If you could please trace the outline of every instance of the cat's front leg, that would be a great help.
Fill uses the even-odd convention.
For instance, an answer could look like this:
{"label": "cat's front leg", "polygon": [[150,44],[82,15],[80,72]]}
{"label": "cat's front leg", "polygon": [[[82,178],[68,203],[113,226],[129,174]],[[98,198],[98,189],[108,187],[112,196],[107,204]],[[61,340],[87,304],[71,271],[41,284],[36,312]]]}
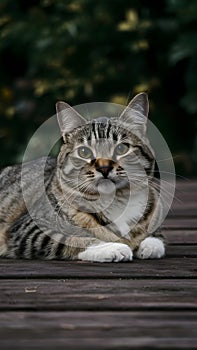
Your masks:
{"label": "cat's front leg", "polygon": [[145,238],[140,244],[135,254],[137,258],[142,259],[157,259],[162,258],[165,254],[165,246],[163,241],[159,238],[150,236],[150,237]]}
{"label": "cat's front leg", "polygon": [[81,251],[78,255],[78,259],[83,260],[95,262],[112,262],[131,261],[133,257],[133,255],[132,250],[130,249],[128,245],[120,243],[108,242],[102,242],[98,244],[90,246],[82,252]]}

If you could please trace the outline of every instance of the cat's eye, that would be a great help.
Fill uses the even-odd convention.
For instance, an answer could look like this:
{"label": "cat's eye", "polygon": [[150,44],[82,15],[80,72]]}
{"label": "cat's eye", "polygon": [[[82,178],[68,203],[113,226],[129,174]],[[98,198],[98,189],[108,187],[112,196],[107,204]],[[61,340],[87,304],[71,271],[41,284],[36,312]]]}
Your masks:
{"label": "cat's eye", "polygon": [[117,145],[114,151],[115,155],[123,155],[127,153],[129,149],[129,145],[125,143],[121,143]]}
{"label": "cat's eye", "polygon": [[90,148],[83,146],[81,147],[79,147],[78,150],[78,155],[82,158],[86,159],[93,158],[93,154]]}

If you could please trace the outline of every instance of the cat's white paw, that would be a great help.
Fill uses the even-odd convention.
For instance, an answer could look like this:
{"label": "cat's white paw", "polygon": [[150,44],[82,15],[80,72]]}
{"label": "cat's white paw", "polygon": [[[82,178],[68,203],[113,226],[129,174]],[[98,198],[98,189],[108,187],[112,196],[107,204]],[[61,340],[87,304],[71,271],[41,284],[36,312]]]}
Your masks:
{"label": "cat's white paw", "polygon": [[136,253],[136,256],[140,259],[155,259],[162,258],[165,254],[165,247],[163,242],[159,238],[153,237],[148,237],[142,241]]}
{"label": "cat's white paw", "polygon": [[78,254],[78,259],[82,260],[98,262],[114,262],[127,261],[131,261],[133,257],[133,254],[130,248],[126,244],[118,243],[114,243],[108,242],[110,243],[101,243],[101,244],[88,247],[85,251]]}

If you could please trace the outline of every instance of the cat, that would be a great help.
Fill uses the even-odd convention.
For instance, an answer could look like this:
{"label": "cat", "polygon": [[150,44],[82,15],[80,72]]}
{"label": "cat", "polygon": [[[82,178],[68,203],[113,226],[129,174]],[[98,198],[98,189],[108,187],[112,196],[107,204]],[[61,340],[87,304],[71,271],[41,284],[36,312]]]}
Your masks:
{"label": "cat", "polygon": [[[165,244],[163,238],[155,227],[163,208],[157,206],[159,193],[158,186],[154,187],[154,178],[155,156],[146,135],[146,127],[149,107],[147,93],[140,93],[133,98],[119,117],[109,118],[104,116],[88,121],[81,116],[76,110],[64,102],[56,102],[57,117],[63,140],[57,159],[46,157],[20,165],[9,166],[0,171],[0,256],[9,258],[82,260],[96,262],[109,262],[132,261],[133,256],[141,259],[160,258],[165,255]],[[42,190],[43,182],[46,189]],[[42,170],[44,168],[44,181]]]}

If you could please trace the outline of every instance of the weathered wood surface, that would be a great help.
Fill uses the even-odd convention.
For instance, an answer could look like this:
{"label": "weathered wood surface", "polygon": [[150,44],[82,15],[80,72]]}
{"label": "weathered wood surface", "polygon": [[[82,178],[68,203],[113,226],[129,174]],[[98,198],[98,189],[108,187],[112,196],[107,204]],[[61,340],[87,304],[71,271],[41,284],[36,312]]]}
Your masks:
{"label": "weathered wood surface", "polygon": [[164,224],[164,233],[169,242],[166,257],[160,260],[135,260],[130,263],[117,263],[106,264],[79,262],[49,261],[33,261],[0,259],[0,346],[1,350],[22,349],[26,350],[37,349],[141,349],[197,349],[197,181],[182,181],[177,184],[176,197],[171,210]]}
{"label": "weathered wood surface", "polygon": [[[196,330],[197,326],[196,313],[187,311],[183,314],[175,311],[171,312],[93,312],[78,312],[13,312],[1,315],[0,324],[0,332],[2,348],[19,349],[92,349],[177,349],[196,349]],[[12,330],[16,330],[14,338]],[[12,320],[12,327],[10,327],[10,320]],[[7,329],[11,331],[6,335]]]}
{"label": "weathered wood surface", "polygon": [[35,280],[7,280],[2,283],[0,289],[1,298],[0,303],[0,311],[33,311],[37,310],[56,311],[66,311],[71,310],[75,311],[84,310],[100,311],[113,310],[119,311],[148,310],[197,310],[197,285],[196,280],[188,279],[183,281],[182,279],[170,279],[158,280],[142,279],[138,280],[134,279],[123,280],[119,279],[112,280],[96,279],[86,279],[77,281],[77,291],[76,288],[76,280],[67,279],[54,281],[53,279],[46,280],[33,279]]}
{"label": "weathered wood surface", "polygon": [[[159,260],[149,260],[143,261],[137,259],[129,263],[104,263],[73,262],[53,261],[26,261],[22,260],[16,261],[6,260],[8,261],[1,260],[1,279],[14,278],[14,279],[25,278],[31,279],[36,278],[40,279],[45,278],[63,279],[68,278],[76,279],[99,278],[111,279],[118,278],[126,279],[131,278],[150,278],[154,279],[161,278],[197,278],[197,262],[196,258],[192,258],[180,256],[180,258],[172,258],[170,259],[166,258]],[[4,283],[1,280],[0,283]]]}
{"label": "weathered wood surface", "polygon": [[[0,332],[2,349],[10,348],[11,349],[75,349],[174,349],[196,349],[196,330],[197,326],[196,313],[187,311],[183,314],[175,311],[171,312],[93,312],[81,312],[76,312],[12,312],[2,315],[0,322]],[[13,329],[17,330],[13,339]],[[11,332],[6,332],[8,328]],[[12,327],[9,326],[12,322]]]}

